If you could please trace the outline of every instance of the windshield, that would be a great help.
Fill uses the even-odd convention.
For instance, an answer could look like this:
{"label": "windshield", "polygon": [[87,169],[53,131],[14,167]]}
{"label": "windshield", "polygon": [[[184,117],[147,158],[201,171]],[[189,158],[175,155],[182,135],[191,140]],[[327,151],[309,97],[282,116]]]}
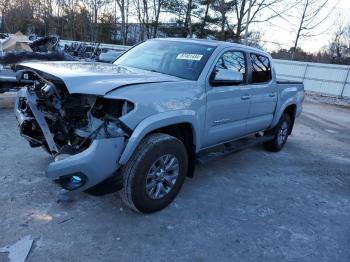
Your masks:
{"label": "windshield", "polygon": [[146,70],[170,75],[190,80],[197,80],[205,65],[208,59],[212,53],[215,47],[209,45],[178,41],[156,40],[151,40],[140,44],[131,49],[115,61],[114,64]]}

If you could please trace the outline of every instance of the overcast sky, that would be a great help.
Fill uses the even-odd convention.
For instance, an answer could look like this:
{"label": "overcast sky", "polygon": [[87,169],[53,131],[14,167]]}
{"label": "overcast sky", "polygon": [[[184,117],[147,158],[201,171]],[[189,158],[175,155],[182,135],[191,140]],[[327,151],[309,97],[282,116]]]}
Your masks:
{"label": "overcast sky", "polygon": [[[345,20],[346,22],[350,22],[350,0],[330,0],[328,7],[318,16],[322,18],[328,14],[338,2],[337,8],[333,12],[313,33],[318,35],[310,37],[311,38],[302,39],[299,46],[303,49],[309,52],[317,52],[328,44],[332,36],[332,34],[335,30],[335,24],[341,20]],[[279,48],[279,45],[270,42],[280,43],[280,47],[288,49],[293,45],[293,41],[295,38],[295,33],[297,26],[297,22],[294,18],[289,18],[289,23],[281,19],[274,19],[271,26],[252,26],[252,30],[260,30],[262,33],[262,40],[266,41],[264,45],[266,49],[271,50]]]}

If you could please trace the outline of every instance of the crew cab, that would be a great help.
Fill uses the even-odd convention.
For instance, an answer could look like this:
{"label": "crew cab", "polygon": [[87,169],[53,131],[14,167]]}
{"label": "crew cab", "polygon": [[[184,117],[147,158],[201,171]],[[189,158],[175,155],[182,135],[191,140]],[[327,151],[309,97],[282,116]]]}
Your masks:
{"label": "crew cab", "polygon": [[138,44],[123,54],[112,64],[81,62],[31,62],[19,64],[16,72],[18,81],[24,83],[17,96],[15,110],[21,134],[32,147],[41,147],[53,156],[53,161],[48,165],[47,176],[61,185],[60,197],[68,197],[83,191],[97,192],[107,185],[119,191],[124,203],[133,210],[143,213],[155,212],[164,208],[176,197],[186,177],[193,177],[196,156],[206,149],[250,136],[264,139],[265,147],[271,151],[278,151],[282,149],[293,129],[295,118],[301,114],[304,92],[303,83],[277,81],[274,66],[270,55],[261,50],[242,45],[218,41],[191,39],[153,39]]}

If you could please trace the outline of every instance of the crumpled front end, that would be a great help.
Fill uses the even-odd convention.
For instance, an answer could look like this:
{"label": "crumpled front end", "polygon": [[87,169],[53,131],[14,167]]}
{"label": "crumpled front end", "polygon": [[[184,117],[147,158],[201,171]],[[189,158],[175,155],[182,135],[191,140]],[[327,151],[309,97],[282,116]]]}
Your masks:
{"label": "crumpled front end", "polygon": [[32,82],[18,92],[15,107],[15,114],[19,124],[21,134],[29,143],[33,147],[42,147],[54,157],[54,161],[48,166],[47,176],[60,184],[63,188],[62,194],[67,195],[86,190],[113,176],[119,167],[118,161],[125,147],[125,140],[130,136],[130,130],[118,118],[133,110],[133,104],[126,100],[108,99],[89,95],[69,94],[65,88],[64,84],[54,79],[48,80],[31,70],[20,71],[20,77]]}

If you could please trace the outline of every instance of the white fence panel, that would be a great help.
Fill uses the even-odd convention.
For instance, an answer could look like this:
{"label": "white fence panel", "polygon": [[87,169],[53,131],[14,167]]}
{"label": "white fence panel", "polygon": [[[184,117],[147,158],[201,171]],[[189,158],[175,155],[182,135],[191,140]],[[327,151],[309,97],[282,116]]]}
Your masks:
{"label": "white fence panel", "polygon": [[346,97],[350,97],[350,69],[349,72],[347,79],[347,82],[344,86],[343,96]]}
{"label": "white fence panel", "polygon": [[275,59],[274,62],[276,69],[277,77],[280,79],[301,81],[304,82],[305,90],[310,91],[321,93],[334,96],[345,96],[350,97],[350,67],[348,66],[327,64],[301,62]]}

